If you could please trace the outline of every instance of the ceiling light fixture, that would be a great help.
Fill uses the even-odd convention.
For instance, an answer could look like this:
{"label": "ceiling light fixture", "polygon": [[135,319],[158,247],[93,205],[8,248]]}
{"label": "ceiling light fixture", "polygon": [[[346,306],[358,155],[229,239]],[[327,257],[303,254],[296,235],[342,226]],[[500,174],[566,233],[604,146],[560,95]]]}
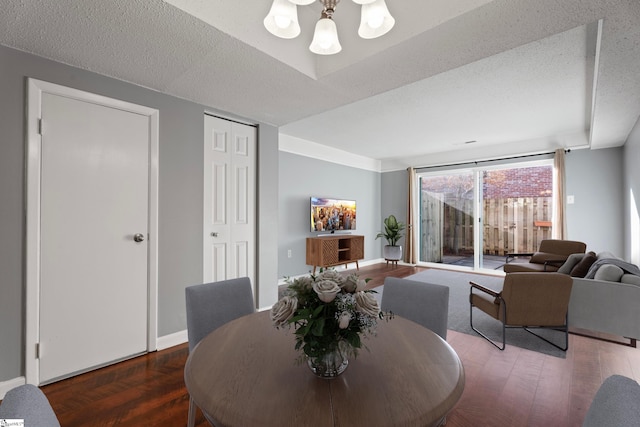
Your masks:
{"label": "ceiling light fixture", "polygon": [[[269,13],[264,20],[264,25],[269,32],[278,37],[288,39],[297,37],[300,33],[297,12],[297,6],[309,5],[317,0],[274,0]],[[353,0],[354,3],[361,5],[361,21],[358,31],[360,37],[366,39],[372,39],[386,34],[395,25],[395,19],[391,16],[384,0]],[[337,27],[333,19],[335,8],[340,0],[318,0],[323,6],[320,20],[316,24],[313,39],[309,49],[314,53],[322,55],[328,55],[340,52],[342,48],[338,39]]]}

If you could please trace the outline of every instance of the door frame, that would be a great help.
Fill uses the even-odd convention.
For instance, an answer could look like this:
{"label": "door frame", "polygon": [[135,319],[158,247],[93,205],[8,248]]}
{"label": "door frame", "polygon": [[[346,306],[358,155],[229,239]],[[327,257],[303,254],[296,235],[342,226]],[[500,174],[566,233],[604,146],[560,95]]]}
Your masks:
{"label": "door frame", "polygon": [[148,235],[147,332],[147,351],[157,350],[158,251],[158,193],[159,151],[159,111],[155,109],[27,77],[26,136],[25,160],[26,168],[25,205],[24,209],[26,230],[25,240],[25,281],[26,285],[25,308],[25,375],[27,383],[39,385],[40,381],[38,352],[39,332],[40,261],[41,170],[42,159],[40,125],[42,98],[43,93],[66,97],[142,115],[149,118],[149,158]]}

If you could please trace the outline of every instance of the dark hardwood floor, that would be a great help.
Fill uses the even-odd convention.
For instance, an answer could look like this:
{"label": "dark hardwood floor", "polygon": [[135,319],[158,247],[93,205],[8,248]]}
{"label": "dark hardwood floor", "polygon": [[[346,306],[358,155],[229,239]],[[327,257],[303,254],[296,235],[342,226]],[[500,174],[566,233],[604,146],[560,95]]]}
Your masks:
{"label": "dark hardwood floor", "polygon": [[[447,427],[473,426],[580,426],[595,392],[605,378],[613,374],[622,374],[640,381],[640,350],[571,334],[566,360],[510,346],[501,352],[479,337],[449,331],[447,340],[459,355],[464,365],[466,378],[465,390],[461,399],[447,418]],[[152,353],[42,387],[50,401],[63,427],[90,426],[186,426],[189,398],[183,382],[183,369],[188,353],[187,345],[183,344],[169,349]],[[381,285],[387,275],[405,277],[422,269],[404,266],[392,267],[381,264],[360,268],[360,277],[370,277],[369,287]],[[208,425],[199,412],[197,426]]]}

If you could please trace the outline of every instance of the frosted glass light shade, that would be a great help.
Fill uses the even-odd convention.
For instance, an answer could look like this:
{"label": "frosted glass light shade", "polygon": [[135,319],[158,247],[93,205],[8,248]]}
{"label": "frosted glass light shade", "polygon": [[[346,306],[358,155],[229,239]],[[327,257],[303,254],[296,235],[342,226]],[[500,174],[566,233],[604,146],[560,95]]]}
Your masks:
{"label": "frosted glass light shade", "polygon": [[290,2],[295,4],[298,5],[308,5],[316,1],[317,0],[289,0]]}
{"label": "frosted glass light shade", "polygon": [[338,40],[337,27],[333,20],[329,18],[321,18],[316,24],[313,40],[309,48],[314,53],[324,55],[334,54],[340,52],[342,48]]}
{"label": "frosted glass light shade", "polygon": [[300,33],[300,27],[298,21],[297,10],[297,6],[288,0],[274,0],[269,13],[263,22],[266,29],[272,34],[281,38],[289,39],[297,37]]}
{"label": "frosted glass light shade", "polygon": [[362,5],[372,3],[377,0],[353,0],[354,3]]}
{"label": "frosted glass light shade", "polygon": [[375,38],[386,34],[395,24],[395,20],[391,15],[384,0],[375,0],[374,2],[362,5],[361,10],[361,21],[358,33],[360,37],[367,39]]}

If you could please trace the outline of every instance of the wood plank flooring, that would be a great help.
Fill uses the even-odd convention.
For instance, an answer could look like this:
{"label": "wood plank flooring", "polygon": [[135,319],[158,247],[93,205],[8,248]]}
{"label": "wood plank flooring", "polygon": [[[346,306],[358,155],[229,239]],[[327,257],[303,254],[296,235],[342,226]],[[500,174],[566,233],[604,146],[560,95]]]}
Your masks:
{"label": "wood plank flooring", "polygon": [[[490,426],[580,426],[597,388],[610,374],[622,374],[640,381],[640,350],[571,334],[566,360],[510,346],[501,352],[479,337],[449,331],[447,340],[457,352],[463,362],[466,378],[465,390],[459,402],[447,418],[447,427]],[[42,387],[63,427],[92,426],[186,426],[189,398],[183,382],[183,369],[188,353],[187,344],[169,348]],[[370,277],[369,287],[381,285],[386,276],[406,277],[423,269],[404,266],[392,267],[381,264],[360,268],[360,277]],[[197,420],[198,427],[208,425],[199,412]]]}

